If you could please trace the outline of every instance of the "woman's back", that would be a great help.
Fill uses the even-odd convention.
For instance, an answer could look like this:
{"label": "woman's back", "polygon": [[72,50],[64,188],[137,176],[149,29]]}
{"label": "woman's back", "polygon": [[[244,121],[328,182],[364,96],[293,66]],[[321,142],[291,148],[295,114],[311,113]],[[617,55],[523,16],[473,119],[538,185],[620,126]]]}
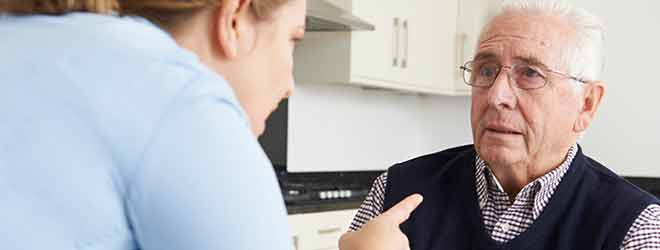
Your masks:
{"label": "woman's back", "polygon": [[[179,47],[169,35],[144,19],[115,17],[92,14],[70,14],[65,16],[0,17],[0,90],[0,212],[3,218],[0,223],[1,248],[18,249],[226,249],[237,246],[247,249],[287,249],[289,245],[286,226],[283,203],[270,165],[251,133],[246,116],[230,87],[221,77],[203,66],[193,54]],[[252,239],[275,239],[268,242]]]}

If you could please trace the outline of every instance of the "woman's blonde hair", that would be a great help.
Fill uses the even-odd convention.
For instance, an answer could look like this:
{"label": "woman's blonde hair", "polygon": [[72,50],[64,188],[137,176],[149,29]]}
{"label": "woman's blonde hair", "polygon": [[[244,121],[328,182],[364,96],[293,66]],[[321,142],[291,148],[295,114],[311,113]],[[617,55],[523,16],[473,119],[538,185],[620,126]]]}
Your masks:
{"label": "woman's blonde hair", "polygon": [[[116,13],[122,15],[134,15],[144,17],[166,28],[171,28],[198,11],[222,3],[222,0],[0,0],[0,13],[6,13],[16,15],[47,14],[52,15],[60,15],[72,12],[87,12],[103,14],[109,14]],[[255,13],[258,18],[267,18],[276,9],[291,0],[252,0],[251,4],[251,8]]]}

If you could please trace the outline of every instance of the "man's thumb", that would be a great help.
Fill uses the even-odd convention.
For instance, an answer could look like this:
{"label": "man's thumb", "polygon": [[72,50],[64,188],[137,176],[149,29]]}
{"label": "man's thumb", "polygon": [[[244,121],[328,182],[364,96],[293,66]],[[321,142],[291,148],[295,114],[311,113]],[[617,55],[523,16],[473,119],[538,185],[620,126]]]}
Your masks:
{"label": "man's thumb", "polygon": [[414,194],[407,197],[385,212],[380,216],[384,216],[388,220],[392,221],[398,225],[403,223],[409,218],[411,213],[422,203],[423,197],[419,194]]}

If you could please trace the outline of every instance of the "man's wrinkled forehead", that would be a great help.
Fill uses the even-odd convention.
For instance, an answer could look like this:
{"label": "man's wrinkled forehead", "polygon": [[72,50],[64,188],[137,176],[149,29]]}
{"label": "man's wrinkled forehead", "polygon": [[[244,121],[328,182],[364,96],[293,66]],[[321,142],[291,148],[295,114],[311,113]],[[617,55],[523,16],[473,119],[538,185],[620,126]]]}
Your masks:
{"label": "man's wrinkled forehead", "polygon": [[495,18],[488,26],[481,38],[478,49],[478,53],[483,53],[494,54],[500,56],[507,54],[511,56],[535,57],[550,64],[556,64],[560,56],[564,54],[568,39],[570,35],[570,29],[565,22],[557,18],[546,16],[518,15],[503,15]]}

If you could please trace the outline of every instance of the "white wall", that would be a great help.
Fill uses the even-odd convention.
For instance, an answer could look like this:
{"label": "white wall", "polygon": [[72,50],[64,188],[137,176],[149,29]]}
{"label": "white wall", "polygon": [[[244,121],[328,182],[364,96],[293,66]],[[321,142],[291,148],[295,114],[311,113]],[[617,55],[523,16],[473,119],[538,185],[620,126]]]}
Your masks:
{"label": "white wall", "polygon": [[405,95],[377,90],[365,90],[355,86],[311,84],[298,84],[295,95],[289,100],[289,135],[288,170],[293,172],[304,171],[340,171],[385,169],[395,163],[453,146],[472,142],[469,124],[469,97],[438,97]]}
{"label": "white wall", "polygon": [[[348,86],[300,84],[290,106],[289,141],[289,169],[293,171],[323,171],[346,170],[383,169],[392,164],[412,157],[472,141],[469,126],[469,97],[432,97],[404,96],[392,93],[361,89]],[[588,0],[572,0],[574,4],[591,10],[603,18],[608,28],[606,44],[606,68],[603,78],[607,85],[607,93],[602,107],[595,122],[582,142],[586,153],[622,175],[660,177],[660,166],[654,158],[660,155],[660,80],[659,72],[660,58],[660,1],[646,0],[610,1]]]}

